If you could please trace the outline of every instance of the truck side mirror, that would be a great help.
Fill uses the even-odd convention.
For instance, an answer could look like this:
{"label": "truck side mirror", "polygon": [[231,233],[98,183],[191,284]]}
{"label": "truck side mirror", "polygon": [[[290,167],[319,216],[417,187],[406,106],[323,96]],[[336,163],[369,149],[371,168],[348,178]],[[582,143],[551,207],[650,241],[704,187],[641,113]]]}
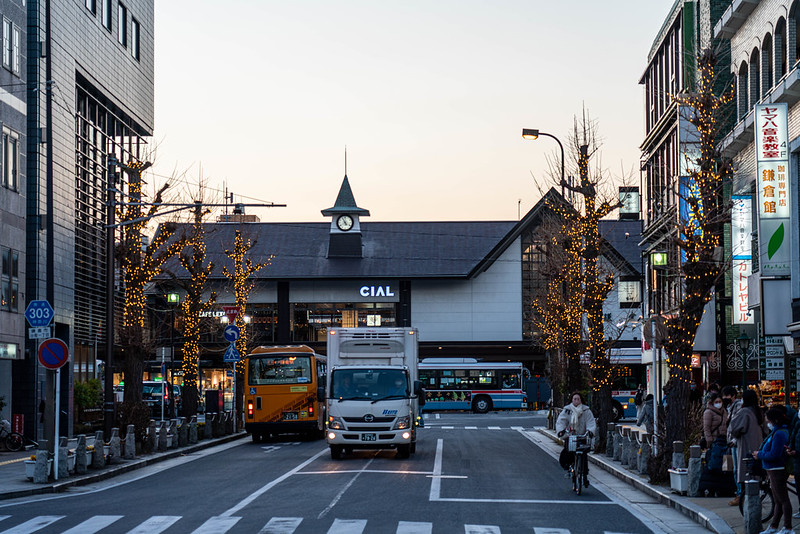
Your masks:
{"label": "truck side mirror", "polygon": [[326,391],[325,387],[318,387],[317,390],[317,401],[321,401],[325,400],[326,396]]}

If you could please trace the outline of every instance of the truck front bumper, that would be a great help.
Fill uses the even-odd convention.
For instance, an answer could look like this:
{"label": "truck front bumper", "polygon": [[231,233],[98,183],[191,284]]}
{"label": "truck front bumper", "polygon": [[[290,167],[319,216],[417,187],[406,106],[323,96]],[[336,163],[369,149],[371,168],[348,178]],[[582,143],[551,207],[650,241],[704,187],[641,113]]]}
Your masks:
{"label": "truck front bumper", "polygon": [[393,448],[397,446],[412,443],[414,435],[411,429],[375,432],[370,431],[348,430],[332,430],[328,429],[326,432],[326,439],[328,444],[333,445],[339,445],[350,448]]}

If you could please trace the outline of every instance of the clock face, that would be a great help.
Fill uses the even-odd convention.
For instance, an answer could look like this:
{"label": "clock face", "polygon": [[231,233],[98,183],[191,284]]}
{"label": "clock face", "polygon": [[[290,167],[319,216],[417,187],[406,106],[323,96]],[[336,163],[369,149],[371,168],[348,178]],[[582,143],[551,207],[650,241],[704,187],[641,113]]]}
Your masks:
{"label": "clock face", "polygon": [[351,216],[347,215],[340,215],[337,220],[337,226],[340,230],[345,231],[350,230],[353,226],[353,220]]}

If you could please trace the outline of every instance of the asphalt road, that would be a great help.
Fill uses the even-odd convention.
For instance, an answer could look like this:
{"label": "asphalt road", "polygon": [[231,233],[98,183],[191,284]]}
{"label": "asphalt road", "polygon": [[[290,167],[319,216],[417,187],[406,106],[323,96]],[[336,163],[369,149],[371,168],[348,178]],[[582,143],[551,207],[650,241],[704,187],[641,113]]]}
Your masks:
{"label": "asphalt road", "polygon": [[577,497],[554,458],[536,443],[534,427],[546,421],[528,412],[498,412],[479,415],[464,413],[426,414],[426,426],[420,430],[416,454],[405,460],[396,459],[394,451],[357,451],[334,462],[323,441],[299,441],[294,435],[267,443],[241,441],[189,455],[59,495],[35,497],[0,503],[0,533],[53,533],[88,534],[93,532],[192,533],[401,533],[522,533],[550,534],[606,532],[623,533],[652,532],[623,504],[591,486]]}

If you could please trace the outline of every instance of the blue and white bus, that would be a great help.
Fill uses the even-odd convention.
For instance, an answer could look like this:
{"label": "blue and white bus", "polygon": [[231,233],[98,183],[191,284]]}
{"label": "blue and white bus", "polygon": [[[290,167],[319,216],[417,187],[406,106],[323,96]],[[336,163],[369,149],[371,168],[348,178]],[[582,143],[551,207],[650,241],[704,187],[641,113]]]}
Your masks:
{"label": "blue and white bus", "polygon": [[472,358],[425,358],[419,365],[419,378],[424,388],[426,402],[421,411],[456,410],[471,410],[477,413],[485,413],[491,410],[504,409],[527,409],[527,398],[523,386],[531,373],[518,362],[480,362]]}

